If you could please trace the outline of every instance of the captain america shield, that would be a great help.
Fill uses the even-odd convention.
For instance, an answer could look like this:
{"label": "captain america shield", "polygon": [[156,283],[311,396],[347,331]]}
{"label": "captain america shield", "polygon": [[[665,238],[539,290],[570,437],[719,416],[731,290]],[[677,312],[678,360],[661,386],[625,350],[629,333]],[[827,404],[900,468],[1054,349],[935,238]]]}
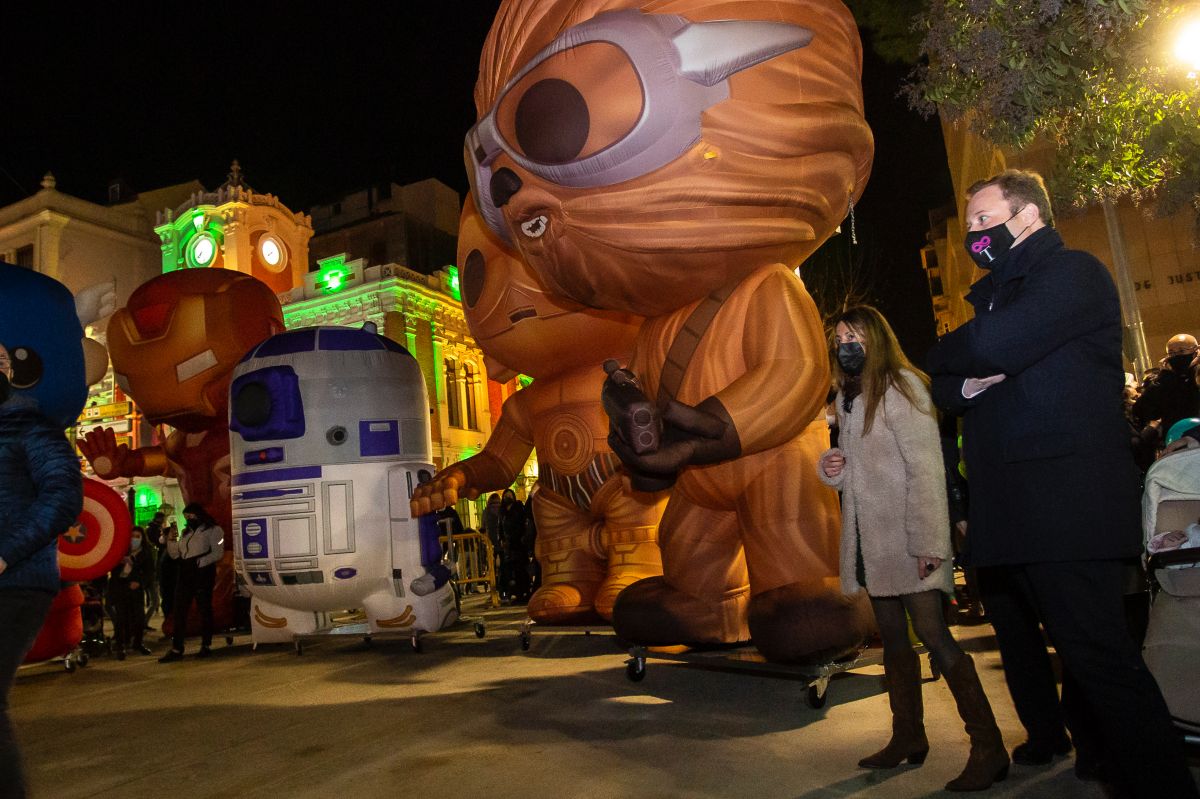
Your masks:
{"label": "captain america shield", "polygon": [[106,484],[98,480],[87,478],[83,479],[84,495],[83,509],[74,525],[58,538],[59,566],[62,580],[72,582],[88,581],[108,573],[129,550],[132,520],[124,498]]}

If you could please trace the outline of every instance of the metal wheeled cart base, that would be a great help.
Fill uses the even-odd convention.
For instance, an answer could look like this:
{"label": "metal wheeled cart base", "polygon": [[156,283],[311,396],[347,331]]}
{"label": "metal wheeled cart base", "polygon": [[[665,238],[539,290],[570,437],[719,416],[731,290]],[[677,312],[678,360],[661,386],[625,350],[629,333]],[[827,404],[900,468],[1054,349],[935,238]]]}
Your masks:
{"label": "metal wheeled cart base", "polygon": [[[627,679],[640,683],[645,677],[647,660],[651,658],[761,674],[782,676],[803,681],[806,685],[805,701],[812,709],[821,709],[826,703],[830,680],[838,674],[870,666],[882,665],[883,660],[881,647],[869,647],[846,659],[815,665],[794,665],[774,663],[766,660],[757,650],[750,646],[708,650],[693,650],[680,653],[652,651],[647,646],[635,645],[629,648],[629,657],[625,662]],[[933,670],[934,680],[938,677],[937,671]],[[924,652],[923,647],[918,647],[917,652]]]}
{"label": "metal wheeled cart base", "polygon": [[[588,636],[599,636],[614,637],[615,633],[611,625],[601,624],[591,625],[542,625],[542,629],[547,633],[560,634],[570,634]],[[520,624],[518,632],[521,649],[527,652],[531,646],[533,629],[539,625],[535,620],[527,617]]]}

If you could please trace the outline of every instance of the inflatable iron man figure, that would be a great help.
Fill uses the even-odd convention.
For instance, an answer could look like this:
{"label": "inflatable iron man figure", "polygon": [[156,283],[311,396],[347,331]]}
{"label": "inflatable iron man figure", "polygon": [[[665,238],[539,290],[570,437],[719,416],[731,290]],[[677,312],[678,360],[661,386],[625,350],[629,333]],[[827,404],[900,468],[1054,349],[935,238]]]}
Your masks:
{"label": "inflatable iron man figure", "polygon": [[[114,313],[107,330],[108,346],[117,382],[137,403],[149,422],[174,427],[162,446],[133,449],[117,443],[110,427],[91,432],[79,444],[99,477],[176,476],[185,502],[200,502],[226,533],[225,548],[232,547],[228,415],[229,386],[234,366],[253,345],[284,329],[281,307],[274,293],[263,282],[242,273],[220,269],[194,269],[170,272],[151,279],[133,292],[127,305]],[[214,624],[218,628],[232,624],[233,570],[230,554],[219,564],[214,595]]]}

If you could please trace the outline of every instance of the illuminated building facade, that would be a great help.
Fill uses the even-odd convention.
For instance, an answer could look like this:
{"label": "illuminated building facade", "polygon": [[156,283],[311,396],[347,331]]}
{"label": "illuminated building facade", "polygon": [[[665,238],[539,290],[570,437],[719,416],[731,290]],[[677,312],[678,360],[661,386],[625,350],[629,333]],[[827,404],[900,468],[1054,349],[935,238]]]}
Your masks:
{"label": "illuminated building facade", "polygon": [[285,292],[300,284],[308,270],[308,244],[313,232],[309,217],[302,213],[293,213],[273,195],[258,193],[245,184],[238,162],[234,161],[227,181],[214,192],[196,191],[176,207],[158,211],[154,231],[161,241],[162,273],[187,268],[225,268],[246,273],[260,280],[277,292]]}

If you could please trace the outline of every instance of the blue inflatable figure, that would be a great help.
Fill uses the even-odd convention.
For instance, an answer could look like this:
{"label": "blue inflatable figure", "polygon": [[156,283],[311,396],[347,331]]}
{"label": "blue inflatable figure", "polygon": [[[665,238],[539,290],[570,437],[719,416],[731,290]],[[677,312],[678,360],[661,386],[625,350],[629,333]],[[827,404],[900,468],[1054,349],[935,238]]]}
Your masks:
{"label": "blue inflatable figure", "polygon": [[[73,296],[62,284],[36,272],[0,263],[0,729],[8,731],[7,701],[16,668],[30,648],[59,588],[56,543],[58,534],[68,529],[80,512],[83,501],[79,463],[62,430],[75,421],[83,407],[87,391],[83,330]],[[5,795],[24,795],[20,758],[11,734],[0,736],[0,773],[6,782]]]}
{"label": "blue inflatable figure", "polygon": [[41,413],[62,429],[73,425],[84,407],[87,395],[83,341],[84,333],[71,292],[59,282],[29,269],[0,263],[0,343],[8,351],[12,364],[11,392],[17,396],[26,396],[35,401]]}

